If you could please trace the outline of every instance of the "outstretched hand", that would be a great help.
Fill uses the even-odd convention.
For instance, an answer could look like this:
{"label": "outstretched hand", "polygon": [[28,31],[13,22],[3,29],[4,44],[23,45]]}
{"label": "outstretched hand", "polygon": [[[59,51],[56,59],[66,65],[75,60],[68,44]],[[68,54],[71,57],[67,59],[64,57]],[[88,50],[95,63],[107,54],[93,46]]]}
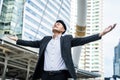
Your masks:
{"label": "outstretched hand", "polygon": [[10,39],[16,41],[18,40],[18,37],[16,36],[6,36]]}
{"label": "outstretched hand", "polygon": [[109,32],[115,28],[117,24],[113,24],[113,26],[111,25],[104,29],[103,32],[102,31],[99,35],[100,37],[104,35]]}

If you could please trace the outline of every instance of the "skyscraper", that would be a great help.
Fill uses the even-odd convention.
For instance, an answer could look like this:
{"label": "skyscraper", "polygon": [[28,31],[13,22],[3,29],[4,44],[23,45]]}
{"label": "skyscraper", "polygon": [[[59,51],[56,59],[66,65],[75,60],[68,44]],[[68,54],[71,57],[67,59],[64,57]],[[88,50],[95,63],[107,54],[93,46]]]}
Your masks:
{"label": "skyscraper", "polygon": [[113,68],[114,70],[113,69],[114,75],[120,76],[120,41],[119,44],[115,47],[114,52],[115,53],[114,56]]}
{"label": "skyscraper", "polygon": [[3,3],[3,0],[0,0],[0,14],[1,16],[1,11]]}
{"label": "skyscraper", "polygon": [[22,15],[23,9],[23,4],[24,0],[3,0],[3,5],[2,3],[1,8],[0,23],[0,36],[3,36],[5,34],[15,34],[19,36],[21,36],[22,28],[22,19],[23,13]]}
{"label": "skyscraper", "polygon": [[52,35],[52,30],[51,32],[52,27],[56,20],[61,19],[65,22],[67,26],[67,31],[70,27],[70,10],[71,12],[70,4],[71,6],[70,1],[72,0],[3,0],[2,11],[1,10],[0,21],[0,33],[2,37],[5,34],[13,34],[18,36],[23,39],[31,40],[35,40],[40,39],[44,36],[47,35]]}
{"label": "skyscraper", "polygon": [[[96,42],[89,43],[83,46],[82,47],[81,51],[81,55],[80,59],[79,68],[82,69],[97,73],[101,74],[101,78],[99,78],[99,80],[103,80],[103,73],[104,75],[103,66],[103,61],[102,46],[102,40],[98,40],[100,41],[94,41]],[[87,36],[98,33],[101,31],[102,27],[102,12],[103,4],[103,0],[87,0],[87,13],[86,26],[87,24],[86,29],[86,36]]]}
{"label": "skyscraper", "polygon": [[51,32],[52,27],[56,20],[61,19],[66,23],[67,27],[68,30],[70,27],[70,0],[28,0],[25,2],[24,11],[23,27],[22,38],[25,39],[30,40],[34,40],[41,39],[43,36],[48,35],[52,35],[52,30]]}

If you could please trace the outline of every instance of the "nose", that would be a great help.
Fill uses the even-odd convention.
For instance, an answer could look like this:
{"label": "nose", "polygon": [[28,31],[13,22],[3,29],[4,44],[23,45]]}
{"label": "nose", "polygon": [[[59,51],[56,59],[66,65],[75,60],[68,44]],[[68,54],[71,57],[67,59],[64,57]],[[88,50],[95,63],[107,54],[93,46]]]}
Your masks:
{"label": "nose", "polygon": [[57,26],[57,22],[56,24],[55,22],[54,27]]}
{"label": "nose", "polygon": [[55,24],[58,25],[58,23]]}
{"label": "nose", "polygon": [[58,25],[56,24],[55,22],[54,27]]}

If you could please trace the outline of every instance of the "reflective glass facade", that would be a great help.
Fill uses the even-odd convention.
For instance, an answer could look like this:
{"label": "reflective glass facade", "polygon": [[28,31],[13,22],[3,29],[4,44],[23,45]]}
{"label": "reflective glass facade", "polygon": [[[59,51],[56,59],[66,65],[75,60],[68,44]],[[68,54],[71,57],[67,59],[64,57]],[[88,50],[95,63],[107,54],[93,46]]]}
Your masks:
{"label": "reflective glass facade", "polygon": [[22,14],[23,10],[23,0],[3,0],[2,8],[0,18],[0,34],[1,36],[5,34],[12,34],[16,35],[21,36],[22,31],[22,27],[23,13]]}
{"label": "reflective glass facade", "polygon": [[114,75],[120,76],[120,43],[115,47],[114,51],[115,55],[114,53],[114,60],[113,65],[114,71]]}
{"label": "reflective glass facade", "polygon": [[0,32],[1,36],[5,34],[9,34],[16,35],[23,39],[32,40],[41,39],[43,36],[48,35],[52,35],[52,30],[51,32],[52,27],[56,20],[61,19],[64,21],[67,26],[67,30],[69,29],[70,25],[70,1],[72,0],[3,0],[3,3],[0,18]]}
{"label": "reflective glass facade", "polygon": [[23,32],[22,38],[25,39],[30,40],[34,40],[41,39],[43,36],[48,35],[52,35],[52,27],[56,20],[61,19],[64,21],[67,26],[67,29],[69,29],[70,21],[70,1],[72,0],[28,0],[25,2],[24,11],[23,26],[23,30],[22,34]]}

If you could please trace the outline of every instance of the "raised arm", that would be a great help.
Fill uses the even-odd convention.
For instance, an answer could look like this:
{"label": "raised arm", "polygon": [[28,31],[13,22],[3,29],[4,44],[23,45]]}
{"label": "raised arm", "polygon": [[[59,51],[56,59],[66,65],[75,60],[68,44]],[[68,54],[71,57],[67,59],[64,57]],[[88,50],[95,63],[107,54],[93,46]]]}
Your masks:
{"label": "raised arm", "polygon": [[80,38],[73,38],[71,42],[71,45],[72,47],[77,46],[83,45],[87,43],[95,41],[100,39],[102,38],[98,35],[100,34],[96,34],[91,36]]}
{"label": "raised arm", "polygon": [[39,48],[40,44],[41,44],[41,40],[37,41],[33,41],[21,40],[19,39],[15,36],[10,36],[12,37],[8,36],[8,38],[10,38],[12,40],[16,41],[16,44],[24,46],[35,47],[35,48]]}
{"label": "raised arm", "polygon": [[116,27],[116,24],[112,25],[114,26],[111,25],[104,29],[101,33],[90,36],[82,38],[74,38],[72,39],[71,44],[72,47],[86,44],[87,43],[95,41],[101,39],[102,35],[103,36],[112,30]]}
{"label": "raised arm", "polygon": [[101,38],[103,36],[114,29],[115,28],[117,24],[113,24],[113,26],[111,25],[104,29],[99,35]]}

